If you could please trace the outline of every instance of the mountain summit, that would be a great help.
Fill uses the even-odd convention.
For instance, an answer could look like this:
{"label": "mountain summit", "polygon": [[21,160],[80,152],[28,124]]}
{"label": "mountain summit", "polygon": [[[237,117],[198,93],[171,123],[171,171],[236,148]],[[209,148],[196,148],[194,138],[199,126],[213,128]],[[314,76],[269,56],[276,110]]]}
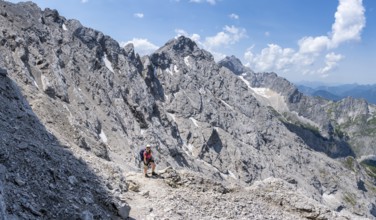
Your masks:
{"label": "mountain summit", "polygon": [[250,68],[244,67],[240,60],[234,56],[226,56],[223,60],[219,61],[219,63],[218,64],[227,68],[233,72],[234,73],[238,75],[240,75],[247,72],[252,72]]}
{"label": "mountain summit", "polygon": [[[173,39],[149,56],[138,57],[131,44],[122,49],[116,41],[100,32],[83,26],[77,20],[67,20],[54,10],[48,9],[42,10],[31,2],[15,4],[0,1],[0,49],[0,87],[2,108],[0,108],[0,216],[4,219],[119,219],[136,218],[203,219],[226,218],[261,219],[269,218],[300,219],[375,218],[375,190],[373,156],[361,161],[360,155],[370,155],[374,148],[363,148],[372,142],[374,106],[355,99],[346,99],[336,103],[304,96],[289,82],[273,73],[255,73],[243,66],[235,56],[217,64],[210,53],[200,48],[190,39],[183,36]],[[152,144],[160,179],[146,179],[141,176],[141,165],[135,156],[147,144]],[[361,130],[357,121],[369,124],[369,130]],[[359,147],[354,149],[351,140],[358,140]],[[360,145],[360,135],[364,133],[364,144]]]}

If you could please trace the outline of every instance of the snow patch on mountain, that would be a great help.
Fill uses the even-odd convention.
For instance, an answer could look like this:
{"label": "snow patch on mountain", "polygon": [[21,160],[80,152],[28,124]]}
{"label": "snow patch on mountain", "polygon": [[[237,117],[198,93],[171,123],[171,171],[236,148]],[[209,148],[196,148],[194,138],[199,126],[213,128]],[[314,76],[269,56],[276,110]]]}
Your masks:
{"label": "snow patch on mountain", "polygon": [[284,97],[280,94],[268,88],[259,88],[251,87],[249,81],[244,78],[243,76],[239,76],[240,79],[250,88],[253,93],[253,94],[258,101],[267,106],[270,106],[280,112],[284,112],[289,111],[289,109],[286,102],[285,101]]}
{"label": "snow patch on mountain", "polygon": [[173,73],[172,68],[174,67],[171,67],[165,70],[165,71],[171,75],[172,77],[173,75]]}
{"label": "snow patch on mountain", "polygon": [[193,119],[195,118],[190,117],[189,119],[191,120],[196,127],[200,127],[198,124],[197,120]]}
{"label": "snow patch on mountain", "polygon": [[103,130],[101,130],[101,133],[99,135],[101,139],[104,143],[107,143],[108,141],[107,137]]}
{"label": "snow patch on mountain", "polygon": [[191,67],[190,60],[189,61],[189,56],[185,56],[187,57],[184,57],[184,61],[187,66],[190,67]]}
{"label": "snow patch on mountain", "polygon": [[104,56],[102,58],[104,62],[106,67],[113,73],[114,73],[113,66],[112,68],[112,63],[108,60],[107,55],[108,54],[104,54]]}
{"label": "snow patch on mountain", "polygon": [[183,147],[183,151],[188,155],[193,156],[193,152],[194,146],[191,144],[185,144]]}
{"label": "snow patch on mountain", "polygon": [[36,81],[34,80],[36,79],[33,79],[33,83],[39,90],[39,87]]}
{"label": "snow patch on mountain", "polygon": [[168,117],[169,115],[173,121],[176,122],[176,119],[174,114],[168,113],[167,112]]}
{"label": "snow patch on mountain", "polygon": [[179,73],[179,70],[177,66],[175,65],[174,64],[174,69],[175,73]]}
{"label": "snow patch on mountain", "polygon": [[219,99],[223,104],[229,108],[229,109],[234,110],[233,107],[223,100],[221,99]]}
{"label": "snow patch on mountain", "polygon": [[369,105],[369,110],[370,114],[374,114],[376,111],[376,106],[372,105]]}
{"label": "snow patch on mountain", "polygon": [[272,92],[273,91],[268,88],[253,88],[251,89],[259,95],[269,99],[270,98],[273,96],[271,94]]}

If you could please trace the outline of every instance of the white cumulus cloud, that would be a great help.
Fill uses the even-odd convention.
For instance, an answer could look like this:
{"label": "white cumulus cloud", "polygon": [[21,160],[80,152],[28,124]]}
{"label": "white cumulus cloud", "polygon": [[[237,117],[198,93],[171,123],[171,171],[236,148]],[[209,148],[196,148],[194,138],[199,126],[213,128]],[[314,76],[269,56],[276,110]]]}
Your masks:
{"label": "white cumulus cloud", "polygon": [[191,34],[193,35],[188,34],[188,32],[182,29],[175,29],[175,33],[178,35],[175,37],[183,36],[187,37],[191,39],[197,43],[200,43],[200,38],[201,38],[199,34]]}
{"label": "white cumulus cloud", "polygon": [[228,16],[232,19],[236,19],[235,20],[239,19],[239,15],[233,13]]}
{"label": "white cumulus cloud", "polygon": [[216,4],[216,0],[190,0],[189,2],[195,3],[199,3],[206,2],[212,5],[215,5]]}
{"label": "white cumulus cloud", "polygon": [[204,41],[201,41],[201,36],[198,34],[190,34],[186,31],[182,29],[175,29],[176,37],[181,36],[183,36],[188,37],[194,41],[202,48],[210,52],[213,56],[216,61],[222,60],[227,55],[217,50],[220,46],[226,46],[224,45],[234,44],[240,40],[242,38],[246,36],[246,30],[243,28],[239,28],[232,26],[225,26],[222,31],[211,37],[206,37]]}
{"label": "white cumulus cloud", "polygon": [[365,10],[362,3],[362,0],[339,0],[339,5],[335,14],[335,22],[332,26],[332,47],[336,47],[340,44],[347,41],[357,40],[361,39],[360,35],[362,30],[365,26]]}
{"label": "white cumulus cloud", "polygon": [[152,53],[159,48],[159,47],[154,44],[150,42],[146,39],[140,38],[133,38],[132,40],[125,42],[121,42],[120,44],[122,47],[130,43],[132,43],[134,46],[136,52],[141,55],[141,56],[150,54]]}
{"label": "white cumulus cloud", "polygon": [[274,69],[281,70],[288,69],[291,64],[293,63],[295,55],[295,51],[290,48],[283,48],[278,45],[274,44],[269,44],[268,47],[263,49],[260,54],[253,54],[252,47],[247,49],[244,56],[246,60],[252,64],[252,67],[258,71],[266,71]]}
{"label": "white cumulus cloud", "polygon": [[328,35],[316,36],[306,36],[300,39],[297,43],[298,49],[284,48],[276,44],[270,44],[259,53],[253,53],[253,47],[247,49],[244,55],[247,65],[257,71],[283,71],[281,72],[293,71],[300,72],[304,74],[318,74],[324,77],[326,76],[337,67],[339,62],[343,60],[344,56],[330,51],[339,47],[342,43],[350,41],[357,41],[361,39],[361,32],[365,25],[364,8],[362,4],[362,0],[339,0],[339,4],[336,12],[334,16],[335,20],[332,26],[332,30]]}
{"label": "white cumulus cloud", "polygon": [[145,17],[144,16],[144,14],[142,13],[136,13],[135,12],[134,17],[141,18]]}
{"label": "white cumulus cloud", "polygon": [[214,48],[233,44],[237,42],[241,39],[246,37],[246,29],[233,26],[228,26],[226,25],[221,32],[218,33],[214,36],[208,37],[207,36],[204,43],[203,44],[208,48]]}
{"label": "white cumulus cloud", "polygon": [[318,37],[304,37],[298,41],[298,44],[300,48],[300,52],[303,53],[319,53],[324,50],[327,49],[330,43],[330,39],[326,36],[320,36]]}
{"label": "white cumulus cloud", "polygon": [[323,77],[329,76],[326,74],[338,66],[338,62],[343,59],[343,56],[340,54],[335,54],[333,51],[325,56],[326,61],[325,62],[325,67],[321,68],[318,72],[322,74]]}

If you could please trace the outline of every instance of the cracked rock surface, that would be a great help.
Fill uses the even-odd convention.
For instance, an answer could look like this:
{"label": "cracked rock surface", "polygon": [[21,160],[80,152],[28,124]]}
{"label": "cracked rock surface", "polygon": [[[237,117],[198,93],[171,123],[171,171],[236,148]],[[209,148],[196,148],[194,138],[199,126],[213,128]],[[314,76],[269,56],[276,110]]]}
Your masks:
{"label": "cracked rock surface", "polygon": [[[79,21],[66,19],[55,10],[49,9],[42,10],[32,2],[14,4],[0,1],[0,142],[0,217],[6,219],[125,219],[129,217],[139,219],[214,219],[280,219],[350,219],[375,218],[375,181],[370,170],[366,170],[355,159],[339,154],[325,152],[326,144],[334,143],[299,128],[290,121],[283,120],[277,110],[299,107],[299,94],[291,90],[284,90],[276,85],[283,86],[286,82],[274,76],[274,92],[292,101],[289,105],[274,106],[256,94],[251,76],[257,76],[233,57],[217,64],[210,53],[199,48],[195,42],[185,37],[172,39],[150,56],[139,57],[131,44],[123,48],[114,40],[98,31],[82,26]],[[135,156],[145,144],[152,144],[160,179],[142,179],[140,165]],[[326,111],[317,107],[317,112]],[[242,73],[248,71],[248,78]]]}

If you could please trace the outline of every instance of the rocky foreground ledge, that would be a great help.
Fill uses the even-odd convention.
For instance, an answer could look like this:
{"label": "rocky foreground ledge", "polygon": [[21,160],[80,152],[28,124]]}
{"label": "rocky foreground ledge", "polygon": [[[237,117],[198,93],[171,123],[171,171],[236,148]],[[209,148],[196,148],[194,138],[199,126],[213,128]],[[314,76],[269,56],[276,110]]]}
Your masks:
{"label": "rocky foreground ledge", "polygon": [[123,199],[127,201],[132,208],[130,212],[130,217],[136,219],[261,219],[282,219],[286,220],[307,219],[363,219],[358,216],[344,212],[340,213],[333,211],[314,200],[307,197],[302,191],[298,190],[294,182],[289,182],[276,178],[268,178],[262,181],[258,181],[249,187],[242,187],[234,185],[226,186],[191,172],[183,170],[177,171],[171,168],[159,171],[160,176],[152,178],[146,178],[140,173],[131,172],[126,174],[129,191]]}

